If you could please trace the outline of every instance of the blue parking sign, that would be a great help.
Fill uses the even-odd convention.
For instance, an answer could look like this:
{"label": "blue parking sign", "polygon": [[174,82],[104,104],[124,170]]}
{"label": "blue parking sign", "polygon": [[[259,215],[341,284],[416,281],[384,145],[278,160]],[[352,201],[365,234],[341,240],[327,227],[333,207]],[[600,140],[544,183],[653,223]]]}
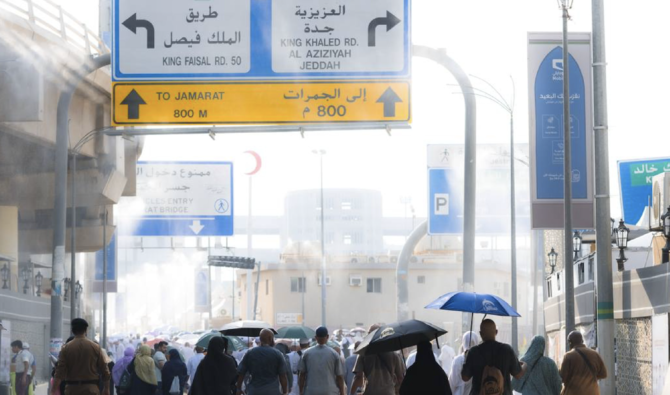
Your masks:
{"label": "blue parking sign", "polygon": [[463,232],[463,198],[461,193],[454,193],[457,188],[458,182],[456,170],[445,168],[428,168],[429,190],[429,197],[428,234],[432,236],[436,235],[455,234]]}

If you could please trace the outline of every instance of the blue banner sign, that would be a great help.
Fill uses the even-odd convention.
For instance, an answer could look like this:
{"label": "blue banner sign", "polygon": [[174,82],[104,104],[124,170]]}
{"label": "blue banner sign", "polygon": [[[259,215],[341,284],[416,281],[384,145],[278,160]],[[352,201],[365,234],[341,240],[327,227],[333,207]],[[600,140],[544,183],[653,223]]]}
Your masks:
{"label": "blue banner sign", "polygon": [[[111,239],[109,244],[106,246],[107,252],[107,270],[106,281],[116,281],[116,255],[116,234],[114,234]],[[95,277],[94,277],[96,281],[103,281],[103,267],[104,263],[103,250],[100,250],[95,253]]]}
{"label": "blue banner sign", "polygon": [[[536,136],[535,142],[536,156],[536,179],[537,199],[562,199],[564,187],[564,154],[563,133],[565,120],[563,116],[563,77],[562,48],[557,47],[545,57],[536,76],[535,86]],[[585,96],[585,85],[581,70],[574,58],[570,56],[570,114],[572,169],[572,197],[576,199],[587,199],[587,184],[592,181],[588,178],[587,165],[587,150],[585,128],[589,126],[586,121]]]}

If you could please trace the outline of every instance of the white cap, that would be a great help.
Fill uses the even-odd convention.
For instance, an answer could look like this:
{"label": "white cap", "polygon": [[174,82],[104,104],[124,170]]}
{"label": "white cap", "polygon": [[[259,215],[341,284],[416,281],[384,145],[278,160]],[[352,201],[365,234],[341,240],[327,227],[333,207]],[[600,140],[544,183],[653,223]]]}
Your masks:
{"label": "white cap", "polygon": [[29,343],[25,342],[23,342],[22,345],[22,349],[26,349],[26,350],[30,349],[30,347]]}

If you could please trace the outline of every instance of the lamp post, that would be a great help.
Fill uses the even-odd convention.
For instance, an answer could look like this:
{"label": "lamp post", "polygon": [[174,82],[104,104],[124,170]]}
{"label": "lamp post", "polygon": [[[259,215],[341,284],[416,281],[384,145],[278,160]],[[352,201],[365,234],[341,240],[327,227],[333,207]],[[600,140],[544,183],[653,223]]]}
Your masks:
{"label": "lamp post", "polygon": [[71,282],[70,278],[65,278],[64,281],[64,292],[63,297],[64,301],[68,301],[69,294]]}
{"label": "lamp post", "polygon": [[551,274],[555,273],[555,269],[557,262],[558,253],[556,253],[554,247],[552,247],[550,252],[546,255],[548,255],[549,264],[551,268]]}
{"label": "lamp post", "polygon": [[[76,306],[76,310],[80,310],[79,309],[80,300],[79,299],[81,295],[83,290],[83,286],[81,284],[79,280],[77,280],[75,284],[74,290],[75,294],[75,299],[77,304]],[[78,312],[76,312],[75,317],[79,316]]]}
{"label": "lamp post", "polygon": [[662,217],[663,225],[663,233],[666,239],[666,243],[662,250],[662,263],[666,263],[670,262],[670,205],[666,212]]}
{"label": "lamp post", "polygon": [[319,156],[320,162],[320,204],[321,240],[321,285],[322,307],[322,326],[326,326],[326,266],[325,249],[324,226],[324,200],[323,177],[323,157],[327,152],[324,150],[313,150],[312,153]]}
{"label": "lamp post", "polygon": [[[615,229],[615,235],[617,247],[619,248],[619,256],[616,261],[617,261],[618,269],[620,271],[624,271],[624,264],[627,260],[624,254],[624,249],[627,248],[628,238],[630,230],[625,226],[623,219],[621,219],[618,228]],[[664,230],[667,228],[664,226]]]}
{"label": "lamp post", "polygon": [[7,285],[9,278],[9,270],[8,265],[6,262],[5,264],[0,270],[0,275],[3,282],[2,289],[8,289],[8,285]]}
{"label": "lamp post", "polygon": [[30,274],[31,276],[30,270],[28,267],[24,267],[21,271],[21,277],[24,282],[23,293],[27,295],[27,290],[29,289],[28,282],[30,279]]}
{"label": "lamp post", "polygon": [[36,296],[41,297],[41,292],[43,276],[39,270],[38,273],[35,277],[35,282]]}
{"label": "lamp post", "polygon": [[[569,66],[568,31],[569,9],[572,8],[573,0],[557,0],[562,11],[563,23],[562,39],[563,63],[563,133],[564,156],[563,154],[564,169],[563,167],[564,195],[564,255],[566,258],[573,252],[572,241],[572,172],[571,149],[571,122],[570,109]],[[565,317],[566,333],[572,332],[575,328],[574,284],[573,265],[567,264],[567,260],[564,268],[565,284]],[[566,342],[566,352],[570,350],[570,346]]]}
{"label": "lamp post", "polygon": [[582,239],[581,234],[577,231],[575,231],[573,237],[573,243],[574,259],[575,261],[580,258],[581,253],[582,243]]}

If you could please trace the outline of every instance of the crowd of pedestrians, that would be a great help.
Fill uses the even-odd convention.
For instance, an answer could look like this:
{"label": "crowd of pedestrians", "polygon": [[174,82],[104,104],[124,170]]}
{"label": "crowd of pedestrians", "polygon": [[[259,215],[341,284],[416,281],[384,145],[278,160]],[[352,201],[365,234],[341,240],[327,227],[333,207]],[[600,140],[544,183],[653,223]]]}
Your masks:
{"label": "crowd of pedestrians", "polygon": [[[349,337],[332,339],[327,327],[319,327],[311,345],[310,339],[302,339],[292,347],[275,341],[274,332],[268,329],[262,330],[255,346],[245,350],[234,350],[227,337],[213,336],[206,346],[172,348],[165,340],[155,343],[153,349],[138,338],[111,345],[118,358],[114,359],[95,342],[86,338],[87,322],[78,318],[71,322],[72,336],[64,345],[59,355],[51,388],[51,395],[117,394],[122,395],[284,395],[288,394],[315,395],[512,395],[513,391],[525,395],[599,395],[598,381],[608,376],[605,366],[597,352],[585,346],[582,334],[576,331],[569,334],[568,340],[571,350],[563,358],[560,370],[553,360],[545,356],[546,346],[544,337],[535,336],[524,355],[519,359],[511,347],[496,340],[498,332],[494,320],[486,319],[481,322],[479,333],[468,332],[463,335],[461,348],[458,356],[447,343],[439,350],[436,342],[421,341],[412,352],[404,350],[358,355],[352,352],[360,345],[360,340]],[[15,376],[14,393],[18,395],[30,395],[29,388],[36,371],[35,360],[25,343],[18,340],[12,342],[12,370]],[[378,330],[379,325],[372,325],[368,333]]]}

